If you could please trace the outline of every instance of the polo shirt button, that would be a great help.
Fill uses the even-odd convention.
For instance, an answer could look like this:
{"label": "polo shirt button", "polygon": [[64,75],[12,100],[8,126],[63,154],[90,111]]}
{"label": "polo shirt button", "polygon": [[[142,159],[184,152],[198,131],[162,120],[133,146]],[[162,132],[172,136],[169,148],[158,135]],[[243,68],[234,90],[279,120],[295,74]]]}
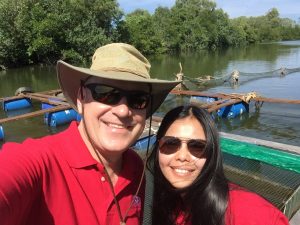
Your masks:
{"label": "polo shirt button", "polygon": [[101,179],[102,183],[103,182],[106,180],[104,176],[102,176]]}

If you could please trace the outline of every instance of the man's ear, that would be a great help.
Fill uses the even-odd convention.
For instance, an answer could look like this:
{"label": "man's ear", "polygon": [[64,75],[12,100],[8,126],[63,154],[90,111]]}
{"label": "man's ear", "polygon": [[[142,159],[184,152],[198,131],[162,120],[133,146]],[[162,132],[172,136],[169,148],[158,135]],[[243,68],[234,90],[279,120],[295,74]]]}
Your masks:
{"label": "man's ear", "polygon": [[80,87],[77,93],[77,105],[78,113],[81,114],[82,114],[83,110],[83,102],[85,98],[85,92],[84,88]]}

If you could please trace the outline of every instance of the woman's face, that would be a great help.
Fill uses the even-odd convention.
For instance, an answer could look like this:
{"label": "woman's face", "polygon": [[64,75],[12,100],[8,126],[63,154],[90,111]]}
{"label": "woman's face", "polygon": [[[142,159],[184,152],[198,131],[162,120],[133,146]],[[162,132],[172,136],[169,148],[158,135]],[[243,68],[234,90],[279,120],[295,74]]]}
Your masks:
{"label": "woman's face", "polygon": [[[206,139],[204,131],[202,126],[196,118],[190,115],[189,117],[181,119],[175,120],[166,132],[164,137],[160,140],[159,145],[159,152],[158,157],[159,161],[159,165],[163,174],[173,187],[178,188],[183,188],[189,186],[197,177],[200,173],[206,161],[206,159],[203,153]],[[177,136],[177,139],[172,138]]]}

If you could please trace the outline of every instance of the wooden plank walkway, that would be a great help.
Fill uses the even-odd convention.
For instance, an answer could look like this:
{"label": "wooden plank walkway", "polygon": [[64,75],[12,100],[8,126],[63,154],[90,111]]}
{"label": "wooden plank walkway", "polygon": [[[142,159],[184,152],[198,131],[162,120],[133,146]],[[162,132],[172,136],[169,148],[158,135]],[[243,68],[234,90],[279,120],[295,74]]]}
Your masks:
{"label": "wooden plank walkway", "polygon": [[[58,107],[53,107],[52,109],[42,110],[8,118],[0,119],[0,124],[3,123],[15,120],[37,116],[43,114],[47,112],[53,112],[67,109],[71,108],[69,104],[64,97],[55,96],[61,92],[60,88],[55,90],[46,91],[42,92],[30,93],[26,92],[19,95],[10,97],[0,98],[0,101],[8,101],[15,100],[23,98],[27,98],[46,103],[51,104],[55,106],[60,106]],[[198,96],[216,98],[220,99],[210,103],[199,104],[199,106],[208,110],[208,112],[213,112],[223,107],[243,102],[244,101],[243,97],[246,97],[242,94],[231,94],[213,93],[209,93],[197,91],[179,90],[172,90],[171,93],[177,95]],[[274,98],[267,98],[258,96],[250,99],[248,101],[264,102],[279,103],[296,104],[300,104],[300,100],[293,100]]]}
{"label": "wooden plank walkway", "polygon": [[66,110],[72,108],[69,106],[63,105],[60,105],[50,108],[36,111],[12,117],[11,117],[0,119],[0,124],[6,123],[7,122],[19,120],[21,119],[33,117],[45,114],[46,113],[54,112],[59,111]]}
{"label": "wooden plank walkway", "polygon": [[[217,94],[203,92],[197,91],[178,90],[177,90],[172,90],[171,93],[177,95],[199,96],[209,97],[227,99],[237,99],[243,96],[243,94],[231,94],[215,93]],[[300,104],[300,100],[291,100],[279,98],[269,98],[258,96],[250,100],[262,102],[278,103],[295,104]]]}
{"label": "wooden plank walkway", "polygon": [[12,121],[21,120],[19,119],[29,118],[42,115],[46,113],[48,113],[60,111],[70,109],[71,107],[64,97],[60,97],[55,95],[61,92],[60,88],[56,90],[54,90],[42,92],[33,93],[28,92],[22,93],[17,96],[8,97],[0,99],[2,101],[11,101],[19,99],[26,98],[32,99],[38,101],[42,103],[47,103],[53,105],[53,107],[45,109],[38,110],[33,112],[26,113],[24,114],[11,117],[5,118],[0,119],[0,124],[6,123]]}

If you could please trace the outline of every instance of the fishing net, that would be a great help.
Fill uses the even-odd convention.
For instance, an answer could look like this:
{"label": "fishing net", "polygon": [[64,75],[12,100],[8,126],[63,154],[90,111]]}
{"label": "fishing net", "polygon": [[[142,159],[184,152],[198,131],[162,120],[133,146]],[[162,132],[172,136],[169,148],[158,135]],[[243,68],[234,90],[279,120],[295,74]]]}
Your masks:
{"label": "fishing net", "polygon": [[247,82],[264,78],[279,77],[283,77],[296,72],[300,72],[300,67],[296,68],[287,68],[283,67],[272,71],[257,73],[251,73],[235,70],[229,74],[212,76],[206,75],[202,77],[198,77],[194,78],[182,74],[179,78],[183,80],[182,89],[195,89],[205,90],[209,88],[217,86],[226,85],[234,86],[243,84]]}
{"label": "fishing net", "polygon": [[224,162],[225,174],[229,180],[259,194],[275,205],[278,208],[290,219],[300,208],[300,155],[277,150],[253,144],[236,141],[223,138],[221,140],[221,146],[224,156]]}

